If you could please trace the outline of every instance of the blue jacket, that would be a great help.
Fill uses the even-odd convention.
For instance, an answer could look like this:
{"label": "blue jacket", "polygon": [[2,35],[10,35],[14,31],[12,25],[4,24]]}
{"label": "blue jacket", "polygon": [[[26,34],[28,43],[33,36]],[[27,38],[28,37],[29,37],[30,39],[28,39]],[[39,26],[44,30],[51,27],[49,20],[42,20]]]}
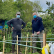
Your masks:
{"label": "blue jacket", "polygon": [[35,19],[32,20],[32,33],[34,33],[34,30],[36,32],[40,31],[40,33],[43,29],[44,31],[43,21],[42,23],[42,18],[41,17],[37,17],[35,21]]}

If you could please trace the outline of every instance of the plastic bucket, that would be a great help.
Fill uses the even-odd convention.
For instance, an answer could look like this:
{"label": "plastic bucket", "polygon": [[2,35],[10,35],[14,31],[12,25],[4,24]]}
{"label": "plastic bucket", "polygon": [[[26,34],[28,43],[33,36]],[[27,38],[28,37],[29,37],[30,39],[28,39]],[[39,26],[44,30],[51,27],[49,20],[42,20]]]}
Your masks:
{"label": "plastic bucket", "polygon": [[0,54],[3,54],[3,52],[0,52]]}

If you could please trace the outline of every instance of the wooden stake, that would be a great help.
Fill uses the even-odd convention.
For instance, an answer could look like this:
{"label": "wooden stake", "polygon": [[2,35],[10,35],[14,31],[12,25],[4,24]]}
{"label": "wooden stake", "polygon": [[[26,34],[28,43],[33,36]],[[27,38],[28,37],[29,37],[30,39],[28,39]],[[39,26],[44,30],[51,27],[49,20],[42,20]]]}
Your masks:
{"label": "wooden stake", "polygon": [[43,47],[46,46],[46,35],[47,34],[43,33]]}
{"label": "wooden stake", "polygon": [[4,29],[4,36],[5,34],[5,27]]}
{"label": "wooden stake", "polygon": [[28,38],[28,34],[27,34],[26,45],[25,50],[25,54],[26,54],[27,50],[27,44]]}
{"label": "wooden stake", "polygon": [[[32,53],[32,48],[30,48],[30,52]],[[31,35],[30,42],[31,40],[32,41],[32,37]],[[32,46],[32,42],[30,44],[30,46]]]}
{"label": "wooden stake", "polygon": [[[17,36],[17,45],[18,43],[18,34]],[[18,54],[18,44],[17,46],[17,54]]]}
{"label": "wooden stake", "polygon": [[[5,43],[3,42],[3,54],[4,54],[4,51]],[[5,37],[4,35],[3,41],[4,41],[5,41]]]}

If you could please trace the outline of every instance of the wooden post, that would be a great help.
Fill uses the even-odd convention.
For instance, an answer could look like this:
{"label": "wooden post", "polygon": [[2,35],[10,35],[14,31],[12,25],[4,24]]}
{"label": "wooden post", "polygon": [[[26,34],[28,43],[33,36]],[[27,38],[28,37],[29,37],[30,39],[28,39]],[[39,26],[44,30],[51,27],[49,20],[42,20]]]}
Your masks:
{"label": "wooden post", "polygon": [[[17,45],[18,43],[18,34],[17,36]],[[18,44],[17,46],[17,54],[18,54]]]}
{"label": "wooden post", "polygon": [[25,54],[26,54],[27,50],[27,44],[28,38],[28,34],[27,34],[26,45],[25,50]]}
{"label": "wooden post", "polygon": [[4,36],[5,34],[5,27],[4,29]]}
{"label": "wooden post", "polygon": [[[32,48],[30,48],[30,52],[32,53]],[[30,42],[31,40],[32,41],[32,37],[31,35]],[[32,42],[30,44],[30,46],[32,46]]]}
{"label": "wooden post", "polygon": [[46,35],[47,34],[43,33],[43,47],[46,46]]}
{"label": "wooden post", "polygon": [[[4,54],[4,51],[5,43],[3,42],[3,54]],[[4,35],[3,41],[4,41],[5,41],[5,37]]]}

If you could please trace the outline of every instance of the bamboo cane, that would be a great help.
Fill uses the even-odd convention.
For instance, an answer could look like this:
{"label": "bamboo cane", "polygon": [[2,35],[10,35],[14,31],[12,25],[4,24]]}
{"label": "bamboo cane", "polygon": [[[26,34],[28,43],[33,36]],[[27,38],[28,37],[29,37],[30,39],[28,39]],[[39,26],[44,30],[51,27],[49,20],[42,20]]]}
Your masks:
{"label": "bamboo cane", "polygon": [[[27,50],[27,42],[26,42],[25,53],[26,54]],[[27,37],[26,41],[28,41],[28,35],[27,33]]]}
{"label": "bamboo cane", "polygon": [[[5,43],[3,42],[3,53],[4,54],[4,48],[5,50],[4,46],[5,48]],[[3,39],[3,41],[6,41],[5,40],[5,35]]]}
{"label": "bamboo cane", "polygon": [[46,46],[46,35],[47,34],[43,33],[43,47]]}
{"label": "bamboo cane", "polygon": [[[32,48],[30,48],[30,52],[32,53]],[[31,35],[30,42],[31,40],[32,41],[32,37]],[[30,46],[32,46],[32,42],[30,44]]]}
{"label": "bamboo cane", "polygon": [[[18,34],[17,36],[17,45],[18,43]],[[18,44],[17,46],[17,54],[18,54]]]}

